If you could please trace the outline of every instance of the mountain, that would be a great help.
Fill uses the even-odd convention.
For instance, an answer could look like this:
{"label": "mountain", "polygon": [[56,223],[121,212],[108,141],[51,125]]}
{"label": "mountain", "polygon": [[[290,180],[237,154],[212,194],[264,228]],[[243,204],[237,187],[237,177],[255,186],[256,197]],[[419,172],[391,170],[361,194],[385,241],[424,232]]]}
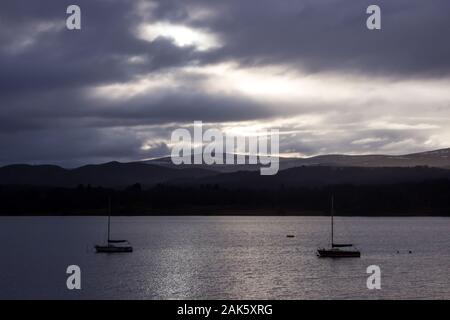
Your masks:
{"label": "mountain", "polygon": [[[194,156],[191,156],[191,164],[185,164],[175,165],[170,157],[157,158],[151,160],[143,161],[143,163],[156,165],[164,167],[173,168],[183,169],[190,168],[207,168],[214,171],[224,173],[228,172],[247,171],[257,171],[261,168],[259,164],[249,164],[249,156],[243,156],[245,164],[237,164],[237,154],[223,154],[223,164],[214,164],[210,165],[200,164],[194,164]],[[226,164],[227,157],[233,157],[233,164]],[[279,160],[282,161],[289,158],[283,158]]]}
{"label": "mountain", "polygon": [[215,184],[234,187],[269,188],[282,186],[320,186],[334,184],[368,184],[419,181],[434,179],[450,179],[450,149],[443,149],[434,151],[398,156],[376,155],[326,155],[308,158],[280,158],[280,170],[276,176],[261,176],[259,171],[260,165],[184,165],[176,166],[172,163],[170,158],[164,158],[140,162],[121,163],[113,162],[95,165],[88,165],[73,169],[66,169],[58,166],[48,165],[11,165],[0,168],[0,185],[20,185],[74,187],[81,184],[86,185],[120,188],[139,183],[145,187],[161,183],[176,185],[190,185]]}
{"label": "mountain", "polygon": [[450,169],[450,148],[439,150],[395,156],[391,155],[325,155],[289,161],[289,166],[310,165],[343,166],[362,167],[407,167],[424,166]]}
{"label": "mountain", "polygon": [[57,166],[43,165],[11,165],[0,168],[0,185],[24,185],[47,186],[73,187],[83,184],[89,184],[93,186],[114,187],[122,187],[137,183],[148,186],[164,182],[169,180],[184,179],[193,180],[216,173],[205,169],[193,168],[181,169],[169,168],[137,162],[128,163],[110,162],[105,164],[93,165],[88,165],[74,169],[65,169]]}
{"label": "mountain", "polygon": [[[425,166],[450,169],[450,148],[426,152],[401,155],[345,155],[337,154],[325,155],[303,158],[294,158],[280,157],[280,170],[304,166],[323,166],[346,167],[406,167]],[[206,165],[202,164],[196,165],[181,165],[175,166],[172,162],[170,157],[166,157],[145,161],[144,163],[157,165],[172,168],[176,167],[179,168],[207,168],[211,170],[222,172],[255,171],[259,170],[260,165],[251,165],[247,164],[235,165],[226,164],[220,165]],[[248,156],[245,156],[246,162],[248,164]]]}

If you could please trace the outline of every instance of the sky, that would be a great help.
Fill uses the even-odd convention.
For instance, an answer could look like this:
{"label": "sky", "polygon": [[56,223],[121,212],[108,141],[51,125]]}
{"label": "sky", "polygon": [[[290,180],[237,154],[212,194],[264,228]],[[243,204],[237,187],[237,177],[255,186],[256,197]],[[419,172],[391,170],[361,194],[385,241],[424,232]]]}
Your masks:
{"label": "sky", "polygon": [[[271,128],[280,130],[280,152],[286,156],[308,156],[333,153],[362,154],[402,154],[450,147],[450,40],[450,2],[446,0],[388,0],[384,1],[312,0],[85,0],[57,1],[1,0],[0,8],[0,165],[15,163],[56,164],[68,167],[110,161],[131,161],[170,155],[170,133],[177,128],[191,128],[194,121],[202,121],[206,126],[243,134]],[[81,30],[66,30],[66,7],[76,3],[81,9]],[[381,30],[368,30],[366,8],[373,3],[381,7]]]}

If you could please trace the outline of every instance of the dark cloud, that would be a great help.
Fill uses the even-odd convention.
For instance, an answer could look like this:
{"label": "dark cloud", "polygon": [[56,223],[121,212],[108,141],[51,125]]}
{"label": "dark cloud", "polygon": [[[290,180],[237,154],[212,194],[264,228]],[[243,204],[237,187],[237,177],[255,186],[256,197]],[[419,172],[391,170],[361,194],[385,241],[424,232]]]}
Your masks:
{"label": "dark cloud", "polygon": [[[209,7],[218,14],[208,20],[190,22],[194,25],[206,28],[220,34],[226,45],[220,50],[213,52],[209,58],[214,61],[227,58],[240,60],[242,64],[288,64],[312,72],[328,71],[332,70],[350,72],[369,72],[391,76],[412,75],[435,76],[449,75],[450,69],[450,44],[446,37],[450,31],[450,21],[447,16],[450,11],[450,3],[445,0],[422,1],[418,0],[381,0],[377,1],[363,0],[352,3],[342,0],[327,0],[323,1],[299,0],[275,1],[271,0],[225,1],[191,0],[161,0],[158,13],[161,17],[175,21],[183,20],[189,23],[190,19],[186,12],[190,6]],[[382,31],[369,31],[365,26],[367,17],[366,8],[373,3],[379,5],[382,10]]]}
{"label": "dark cloud", "polygon": [[125,130],[116,130],[112,129],[106,130],[98,129],[61,128],[57,129],[51,129],[31,131],[24,131],[14,134],[12,142],[11,135],[0,133],[0,144],[2,147],[2,152],[0,158],[0,164],[4,165],[12,162],[41,164],[46,163],[59,164],[65,166],[76,166],[88,163],[94,163],[110,161],[111,159],[124,160],[128,160],[132,157],[139,158],[143,156],[140,149],[141,143],[133,133]]}

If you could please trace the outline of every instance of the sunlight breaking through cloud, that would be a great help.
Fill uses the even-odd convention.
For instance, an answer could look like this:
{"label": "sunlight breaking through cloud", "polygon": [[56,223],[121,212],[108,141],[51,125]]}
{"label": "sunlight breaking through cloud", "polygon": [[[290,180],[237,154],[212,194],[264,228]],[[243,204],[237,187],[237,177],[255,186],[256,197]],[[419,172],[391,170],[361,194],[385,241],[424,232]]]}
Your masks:
{"label": "sunlight breaking through cloud", "polygon": [[220,43],[217,36],[204,30],[196,29],[188,26],[172,24],[163,22],[159,22],[154,24],[144,24],[139,26],[137,30],[137,36],[142,39],[150,42],[154,41],[159,37],[170,38],[178,47],[193,46],[200,51],[205,51],[220,47]]}

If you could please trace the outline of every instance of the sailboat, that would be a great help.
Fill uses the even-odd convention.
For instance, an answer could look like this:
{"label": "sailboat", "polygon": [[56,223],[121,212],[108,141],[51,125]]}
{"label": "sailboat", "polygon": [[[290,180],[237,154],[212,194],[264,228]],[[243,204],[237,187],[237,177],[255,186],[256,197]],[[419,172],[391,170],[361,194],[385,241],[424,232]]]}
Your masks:
{"label": "sailboat", "polygon": [[[317,250],[317,257],[344,258],[359,258],[361,255],[360,251],[355,248],[352,244],[340,244],[334,243],[334,196],[332,196],[331,201],[331,248],[321,248]],[[340,249],[343,248],[351,248],[353,249]]]}
{"label": "sailboat", "polygon": [[126,240],[112,240],[110,237],[110,232],[111,210],[111,198],[109,198],[108,212],[108,216],[107,243],[103,245],[96,245],[95,248],[97,253],[128,253],[133,251],[133,249],[130,243]]}

